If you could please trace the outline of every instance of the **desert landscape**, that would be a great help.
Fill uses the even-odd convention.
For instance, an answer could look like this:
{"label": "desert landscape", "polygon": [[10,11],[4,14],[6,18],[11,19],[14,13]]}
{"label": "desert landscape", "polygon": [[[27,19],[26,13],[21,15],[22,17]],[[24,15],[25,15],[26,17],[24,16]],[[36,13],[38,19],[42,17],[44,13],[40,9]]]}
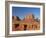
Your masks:
{"label": "desert landscape", "polygon": [[34,30],[40,30],[40,19],[34,17],[36,16],[32,14],[27,14],[27,16],[26,14],[22,20],[17,16],[12,16],[12,31],[22,31],[31,30],[29,31]]}

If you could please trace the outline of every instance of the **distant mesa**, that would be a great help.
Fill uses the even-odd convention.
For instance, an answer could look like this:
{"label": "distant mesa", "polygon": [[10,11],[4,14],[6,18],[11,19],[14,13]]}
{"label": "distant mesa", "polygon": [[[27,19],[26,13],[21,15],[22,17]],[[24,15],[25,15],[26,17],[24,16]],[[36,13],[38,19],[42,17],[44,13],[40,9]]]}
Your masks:
{"label": "distant mesa", "polygon": [[34,20],[38,22],[39,20],[37,17],[36,20],[34,14],[28,14],[24,16],[26,17],[22,18],[24,19],[22,20],[17,16],[12,16],[12,19],[17,21],[23,21],[30,22]]}
{"label": "distant mesa", "polygon": [[19,21],[22,20],[17,16],[12,16],[13,21],[14,20]]}

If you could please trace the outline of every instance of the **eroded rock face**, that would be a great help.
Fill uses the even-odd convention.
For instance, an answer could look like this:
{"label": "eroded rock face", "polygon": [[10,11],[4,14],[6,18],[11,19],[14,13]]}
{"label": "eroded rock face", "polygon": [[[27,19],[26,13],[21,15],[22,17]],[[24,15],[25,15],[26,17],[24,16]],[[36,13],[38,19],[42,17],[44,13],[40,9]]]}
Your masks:
{"label": "eroded rock face", "polygon": [[38,21],[34,20],[34,15],[31,14],[26,16],[25,17],[22,21],[18,16],[12,16],[12,20],[14,20],[12,23],[12,30],[15,31],[19,31],[30,30],[40,30],[40,23]]}

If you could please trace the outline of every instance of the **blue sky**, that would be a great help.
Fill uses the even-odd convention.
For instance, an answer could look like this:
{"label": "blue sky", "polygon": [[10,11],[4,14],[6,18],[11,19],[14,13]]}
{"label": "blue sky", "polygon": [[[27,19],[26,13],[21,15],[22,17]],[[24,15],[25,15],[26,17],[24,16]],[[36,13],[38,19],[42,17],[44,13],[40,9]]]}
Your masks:
{"label": "blue sky", "polygon": [[40,8],[36,8],[28,7],[12,7],[12,16],[17,16],[21,19],[23,19],[26,14],[30,14],[31,13],[35,15],[36,17],[40,18]]}

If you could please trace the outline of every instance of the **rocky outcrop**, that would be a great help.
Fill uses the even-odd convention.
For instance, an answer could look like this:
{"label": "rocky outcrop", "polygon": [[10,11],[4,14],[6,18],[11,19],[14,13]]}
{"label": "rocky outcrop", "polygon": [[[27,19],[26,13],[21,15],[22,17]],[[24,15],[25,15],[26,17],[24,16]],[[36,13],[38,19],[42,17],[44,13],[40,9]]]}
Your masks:
{"label": "rocky outcrop", "polygon": [[18,16],[12,16],[12,20],[14,20],[12,23],[12,30],[15,31],[19,31],[30,30],[39,30],[40,28],[40,24],[38,20],[34,19],[36,17],[32,14],[28,14],[30,15],[26,15],[22,21]]}

